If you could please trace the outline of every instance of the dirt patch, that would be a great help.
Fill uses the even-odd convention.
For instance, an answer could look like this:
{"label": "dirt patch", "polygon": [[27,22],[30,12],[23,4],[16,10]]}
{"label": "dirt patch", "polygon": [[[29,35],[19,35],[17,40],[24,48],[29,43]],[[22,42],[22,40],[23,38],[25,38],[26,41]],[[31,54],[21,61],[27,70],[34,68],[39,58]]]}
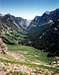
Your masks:
{"label": "dirt patch", "polygon": [[16,52],[10,52],[8,51],[7,53],[8,55],[13,57],[15,59],[19,61],[25,61],[25,59],[24,55],[21,54]]}

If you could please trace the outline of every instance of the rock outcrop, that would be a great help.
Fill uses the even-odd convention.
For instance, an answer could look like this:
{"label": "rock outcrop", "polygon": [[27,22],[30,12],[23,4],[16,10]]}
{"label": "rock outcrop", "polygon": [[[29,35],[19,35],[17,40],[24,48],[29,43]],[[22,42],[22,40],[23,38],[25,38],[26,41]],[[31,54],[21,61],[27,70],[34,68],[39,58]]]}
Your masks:
{"label": "rock outcrop", "polygon": [[1,53],[5,54],[7,51],[7,47],[5,43],[3,41],[1,37],[0,40],[0,53]]}

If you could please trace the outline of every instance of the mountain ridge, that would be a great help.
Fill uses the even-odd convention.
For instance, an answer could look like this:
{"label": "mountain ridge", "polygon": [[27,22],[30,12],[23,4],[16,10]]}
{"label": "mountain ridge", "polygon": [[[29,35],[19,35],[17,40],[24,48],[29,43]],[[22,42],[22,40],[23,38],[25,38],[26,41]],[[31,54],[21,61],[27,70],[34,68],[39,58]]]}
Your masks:
{"label": "mountain ridge", "polygon": [[[33,25],[34,27],[38,25],[41,25],[41,24],[48,23],[50,21],[50,22],[56,21],[57,19],[59,19],[59,9],[57,9],[53,11],[50,11],[50,12],[48,10],[49,14],[47,14],[47,12],[44,12],[42,16],[36,16],[32,21],[30,24],[28,28],[28,31]],[[36,25],[34,26],[34,25]]]}
{"label": "mountain ridge", "polygon": [[[9,40],[10,38],[13,39],[13,37],[15,42],[15,40],[19,41],[23,41],[23,43],[25,39],[25,43],[26,42],[28,42],[26,40],[29,40],[27,39],[28,35],[31,35],[32,36],[33,35],[34,38],[36,38],[34,37],[39,35],[36,33],[40,33],[41,36],[42,32],[44,32],[45,28],[49,28],[52,24],[54,24],[55,21],[59,20],[59,9],[56,9],[56,10],[49,12],[45,11],[47,12],[43,12],[45,13],[41,16],[36,16],[33,20],[28,22],[29,21],[20,17],[16,17],[12,15],[8,14],[4,15],[0,15],[0,35],[1,33],[3,37],[6,37],[7,36]],[[37,35],[34,35],[32,34],[36,34]],[[21,37],[20,38],[20,36],[21,36]],[[30,38],[31,38],[31,37],[30,36]]]}

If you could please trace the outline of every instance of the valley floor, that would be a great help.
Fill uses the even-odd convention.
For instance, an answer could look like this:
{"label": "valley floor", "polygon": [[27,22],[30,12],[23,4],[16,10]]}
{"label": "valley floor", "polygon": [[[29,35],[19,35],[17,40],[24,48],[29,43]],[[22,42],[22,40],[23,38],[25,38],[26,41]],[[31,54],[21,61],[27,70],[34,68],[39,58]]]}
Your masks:
{"label": "valley floor", "polygon": [[48,56],[47,58],[47,53],[41,52],[41,51],[34,48],[28,46],[16,45],[7,45],[8,47],[8,52],[7,50],[6,54],[0,54],[0,75],[59,75],[59,67],[56,67],[49,65],[49,62],[52,60],[49,60]]}

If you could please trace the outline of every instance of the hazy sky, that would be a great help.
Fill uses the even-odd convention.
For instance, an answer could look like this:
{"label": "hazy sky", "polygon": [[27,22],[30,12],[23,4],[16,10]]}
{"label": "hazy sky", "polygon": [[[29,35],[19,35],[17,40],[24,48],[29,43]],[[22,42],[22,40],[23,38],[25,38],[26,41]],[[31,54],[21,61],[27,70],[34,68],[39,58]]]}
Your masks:
{"label": "hazy sky", "polygon": [[54,9],[59,8],[59,0],[0,0],[0,13],[5,14],[9,13],[16,16],[22,17],[28,19],[32,19],[36,16],[41,15],[46,11],[56,10]]}

